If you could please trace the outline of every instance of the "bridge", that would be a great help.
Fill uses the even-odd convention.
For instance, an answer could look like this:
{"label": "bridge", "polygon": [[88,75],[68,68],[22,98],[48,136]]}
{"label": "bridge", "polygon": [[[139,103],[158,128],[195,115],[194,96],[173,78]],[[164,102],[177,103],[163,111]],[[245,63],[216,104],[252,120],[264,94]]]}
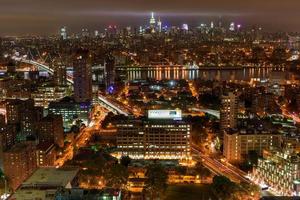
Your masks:
{"label": "bridge", "polygon": [[[16,61],[24,63],[33,65],[34,66],[39,67],[37,68],[45,71],[49,73],[49,74],[53,74],[54,72],[54,70],[48,66],[44,64],[37,62],[33,60],[29,60],[24,58],[14,57],[11,58],[14,59]],[[72,85],[74,84],[73,79],[73,77],[69,75],[67,75],[67,82],[71,84]]]}
{"label": "bridge", "polygon": [[[99,93],[96,102],[98,103],[107,109],[116,114],[121,114],[127,116],[128,116],[130,112],[126,109],[122,107],[122,106],[112,102],[109,100],[104,96],[100,94]],[[21,58],[13,56],[12,59],[14,59],[16,61],[25,63],[33,65],[39,68],[40,69],[44,70],[50,74],[53,74],[54,72],[55,71],[48,66],[44,64],[37,62],[33,60],[29,60],[24,58]],[[73,77],[71,76],[67,76],[67,81],[72,85],[74,84]]]}
{"label": "bridge", "polygon": [[127,116],[129,115],[129,111],[121,106],[116,104],[116,103],[111,102],[109,99],[104,96],[100,94],[98,94],[97,103],[98,103],[102,106],[114,113],[117,114],[121,114]]}
{"label": "bridge", "polygon": [[206,109],[202,108],[204,109],[198,108],[191,108],[191,111],[201,112],[206,113],[210,115],[214,116],[218,119],[220,119],[220,111],[211,109]]}

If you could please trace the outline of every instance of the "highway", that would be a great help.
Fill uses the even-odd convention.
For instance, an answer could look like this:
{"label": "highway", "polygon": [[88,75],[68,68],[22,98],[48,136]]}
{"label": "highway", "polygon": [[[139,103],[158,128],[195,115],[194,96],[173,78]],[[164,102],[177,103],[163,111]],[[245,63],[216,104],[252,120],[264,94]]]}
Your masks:
{"label": "highway", "polygon": [[[123,106],[123,105],[117,102],[113,99],[109,99],[109,98],[104,96],[100,94],[98,94],[97,100],[99,100],[97,101],[106,107],[104,108],[106,108],[117,114],[122,114],[126,116],[127,116],[132,113],[131,109]],[[30,64],[46,71],[50,74],[54,74],[54,70],[47,65],[33,60],[29,60],[25,58],[27,57],[20,57],[12,56],[12,60],[13,59],[16,61],[25,63]],[[73,77],[69,75],[67,75],[67,81],[72,85],[74,84]]]}
{"label": "highway", "polygon": [[194,153],[194,158],[195,160],[200,162],[203,163],[204,166],[211,170],[214,174],[218,175],[222,175],[227,177],[228,178],[232,181],[237,183],[244,182],[251,184],[252,184],[252,181],[247,178],[246,179],[247,174],[239,169],[226,162],[222,162],[219,160],[215,158],[212,158],[207,155],[203,154],[195,145],[192,146],[192,150]]}
{"label": "highway", "polygon": [[103,103],[107,105],[118,113],[127,116],[132,112],[127,108],[126,108],[122,105],[114,100],[104,96],[99,93],[98,96],[98,100]]}

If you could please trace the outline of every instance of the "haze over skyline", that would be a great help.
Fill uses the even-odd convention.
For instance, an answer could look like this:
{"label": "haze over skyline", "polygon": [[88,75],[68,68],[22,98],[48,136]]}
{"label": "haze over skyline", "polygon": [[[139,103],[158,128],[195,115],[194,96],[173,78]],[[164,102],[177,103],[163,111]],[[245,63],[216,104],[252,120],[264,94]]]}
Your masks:
{"label": "haze over skyline", "polygon": [[1,26],[0,35],[11,35],[40,34],[47,35],[57,33],[58,29],[63,25],[67,26],[70,31],[77,31],[81,28],[86,27],[92,30],[98,29],[102,31],[104,27],[110,24],[115,24],[119,26],[138,25],[142,25],[146,24],[149,17],[149,13],[153,11],[162,17],[162,22],[171,25],[179,25],[183,23],[189,23],[195,25],[212,20],[217,20],[220,16],[227,21],[230,20],[249,25],[254,25],[258,24],[271,30],[290,31],[300,31],[299,13],[300,2],[296,0],[286,0],[283,4],[281,0],[271,0],[267,1],[255,0],[249,1],[231,0],[227,1],[215,0],[208,1],[190,0],[181,1],[177,0],[166,0],[162,1],[154,0],[146,0],[142,1],[136,0],[116,0],[112,1],[96,0],[82,1],[84,0],[68,0],[64,1],[56,0],[49,1],[29,0],[0,0],[1,4],[0,9],[0,24]]}

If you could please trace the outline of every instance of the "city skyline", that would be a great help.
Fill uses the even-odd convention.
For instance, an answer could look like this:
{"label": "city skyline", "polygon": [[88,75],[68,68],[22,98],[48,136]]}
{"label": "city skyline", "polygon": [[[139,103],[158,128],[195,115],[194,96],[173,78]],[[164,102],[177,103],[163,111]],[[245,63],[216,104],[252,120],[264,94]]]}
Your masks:
{"label": "city skyline", "polygon": [[243,24],[260,25],[271,31],[300,31],[299,24],[297,19],[300,15],[298,12],[299,2],[292,0],[286,1],[284,5],[280,0],[273,0],[272,3],[255,0],[250,3],[233,0],[224,2],[217,0],[206,2],[190,0],[184,2],[178,1],[165,1],[161,2],[155,1],[144,1],[144,3],[138,3],[134,0],[118,1],[111,2],[103,1],[91,1],[87,2],[80,0],[69,2],[52,1],[50,2],[38,2],[34,0],[18,1],[20,0],[9,1],[3,0],[0,10],[0,23],[2,27],[0,33],[1,36],[34,34],[49,35],[56,34],[59,27],[65,25],[75,31],[79,30],[84,27],[94,30],[103,30],[108,24],[115,24],[122,27],[144,25],[151,11],[162,17],[162,21],[168,25],[179,25],[183,23],[188,23],[194,25],[207,22],[211,20],[217,20],[221,17],[227,21],[236,21]]}
{"label": "city skyline", "polygon": [[58,0],[48,1],[28,0],[0,0],[0,200],[58,200],[62,199],[115,200],[178,200],[187,199],[258,200],[300,196],[300,28],[298,8],[300,3],[295,0],[287,0],[283,3],[278,0],[261,1],[217,0],[204,1],[198,0],[151,0],[116,0],[112,1],[96,0]]}

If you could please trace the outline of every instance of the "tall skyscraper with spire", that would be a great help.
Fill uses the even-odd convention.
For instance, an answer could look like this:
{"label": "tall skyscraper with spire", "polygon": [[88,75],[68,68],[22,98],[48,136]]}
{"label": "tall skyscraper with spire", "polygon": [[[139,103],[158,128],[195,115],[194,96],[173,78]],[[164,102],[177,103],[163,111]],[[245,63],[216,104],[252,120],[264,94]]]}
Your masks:
{"label": "tall skyscraper with spire", "polygon": [[160,19],[160,16],[157,23],[158,28],[158,32],[161,32],[162,30],[162,23]]}
{"label": "tall skyscraper with spire", "polygon": [[151,26],[153,26],[154,28],[156,21],[154,17],[154,12],[151,12],[150,25]]}
{"label": "tall skyscraper with spire", "polygon": [[152,33],[155,32],[156,21],[154,17],[154,12],[151,12],[150,24],[150,28]]}

